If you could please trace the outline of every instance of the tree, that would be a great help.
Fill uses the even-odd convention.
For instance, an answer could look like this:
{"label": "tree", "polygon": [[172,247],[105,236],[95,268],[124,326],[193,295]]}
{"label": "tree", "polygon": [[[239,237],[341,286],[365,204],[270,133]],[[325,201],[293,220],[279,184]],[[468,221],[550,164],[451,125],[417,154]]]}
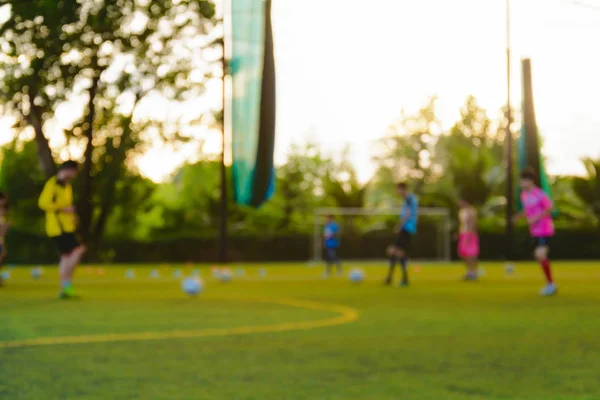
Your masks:
{"label": "tree", "polygon": [[373,161],[377,165],[377,169],[369,188],[369,202],[373,205],[389,205],[393,203],[393,195],[395,191],[394,184],[402,180],[408,180],[415,183],[414,191],[418,194],[422,193],[426,183],[434,176],[434,166],[432,162],[437,135],[442,131],[435,112],[436,97],[431,97],[426,104],[419,111],[412,115],[402,111],[399,119],[389,127],[384,138],[379,141]]}
{"label": "tree", "polygon": [[[208,0],[187,0],[154,2],[142,0],[63,0],[58,4],[52,0],[10,0],[12,17],[0,30],[0,45],[7,54],[0,62],[0,66],[6,73],[4,82],[0,84],[3,99],[17,118],[19,128],[33,127],[42,170],[47,177],[55,173],[54,158],[48,142],[50,126],[57,123],[53,112],[60,107],[68,108],[75,117],[63,126],[68,148],[82,151],[82,173],[78,191],[82,234],[88,242],[96,242],[102,234],[117,194],[116,182],[124,175],[133,158],[142,150],[145,141],[179,142],[186,139],[172,119],[156,117],[147,111],[151,103],[177,104],[202,95],[205,82],[218,72],[213,64],[218,58],[208,52],[216,44],[211,32],[216,23],[214,4]],[[202,119],[199,115],[186,116],[188,121]]]}
{"label": "tree", "polygon": [[44,176],[39,167],[36,151],[36,145],[34,141],[22,142],[15,140],[0,149],[0,158],[2,165],[0,172],[0,189],[8,194],[11,203],[10,214],[11,224],[20,230],[39,235],[44,233],[43,215],[38,206],[38,198],[44,184]]}
{"label": "tree", "polygon": [[444,172],[441,178],[450,180],[453,191],[446,194],[455,200],[461,195],[478,207],[482,206],[490,199],[493,194],[501,194],[501,185],[504,181],[503,170],[503,154],[504,142],[498,133],[500,126],[494,127],[485,110],[479,107],[475,98],[470,96],[461,110],[461,117],[448,132],[441,136],[436,145],[434,160]]}
{"label": "tree", "polygon": [[582,160],[587,172],[587,177],[577,177],[573,178],[573,189],[575,193],[587,207],[590,213],[594,215],[598,222],[600,219],[600,160],[595,160],[590,158],[586,158]]}

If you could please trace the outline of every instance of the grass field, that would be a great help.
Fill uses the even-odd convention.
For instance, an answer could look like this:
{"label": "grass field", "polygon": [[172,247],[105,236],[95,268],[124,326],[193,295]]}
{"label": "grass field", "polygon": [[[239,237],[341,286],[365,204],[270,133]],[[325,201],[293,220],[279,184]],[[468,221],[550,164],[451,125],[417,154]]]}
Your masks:
{"label": "grass field", "polygon": [[[243,266],[246,274],[225,285],[211,278],[209,268],[201,269],[207,290],[197,298],[186,298],[172,274],[175,267],[160,267],[161,278],[149,278],[150,267],[135,267],[137,279],[125,279],[125,267],[107,267],[100,276],[96,268],[81,268],[76,282],[83,297],[82,301],[57,301],[56,272],[47,267],[43,277],[35,282],[25,268],[11,269],[11,278],[0,292],[0,399],[13,400],[99,399],[190,400],[197,399],[268,400],[364,400],[457,399],[598,400],[600,393],[600,271],[595,264],[557,263],[555,269],[560,292],[556,297],[540,298],[537,293],[542,284],[541,274],[533,264],[519,264],[514,275],[506,276],[501,265],[485,264],[485,275],[480,283],[460,283],[460,265],[424,265],[413,271],[411,288],[403,289],[379,285],[386,271],[380,266],[363,266],[368,279],[360,285],[353,285],[344,277],[321,279],[321,269],[299,265],[267,266],[267,277],[259,277],[258,266]],[[181,269],[190,275],[191,267]]]}

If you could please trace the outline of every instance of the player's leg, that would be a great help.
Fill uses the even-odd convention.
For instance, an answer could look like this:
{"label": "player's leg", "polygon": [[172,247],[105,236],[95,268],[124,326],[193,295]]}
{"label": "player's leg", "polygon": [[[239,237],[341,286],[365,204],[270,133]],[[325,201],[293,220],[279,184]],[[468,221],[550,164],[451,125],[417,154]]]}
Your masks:
{"label": "player's leg", "polygon": [[397,250],[394,244],[387,247],[386,253],[388,258],[389,264],[388,274],[386,280],[383,282],[388,285],[392,283],[396,264],[397,263],[396,250]]}
{"label": "player's leg", "polygon": [[459,240],[458,249],[458,253],[463,260],[465,264],[467,270],[464,279],[466,281],[472,281],[477,280],[477,266],[478,262],[477,259],[479,251],[478,239],[476,235],[471,234],[467,233],[461,233]]}
{"label": "player's leg", "polygon": [[549,249],[549,243],[548,238],[536,238],[536,246],[534,251],[534,255],[536,259],[540,264],[542,270],[544,274],[546,281],[546,286],[542,290],[541,295],[550,295],[555,294],[557,290],[553,277],[549,257],[548,259]]}
{"label": "player's leg", "polygon": [[332,264],[335,265],[337,272],[338,275],[341,275],[342,271],[341,260],[338,254],[338,249],[337,247],[332,249]]}
{"label": "player's leg", "polygon": [[395,254],[400,263],[402,271],[402,279],[400,285],[403,286],[408,286],[409,282],[408,273],[408,250],[411,239],[411,235],[408,231],[402,230],[398,236],[398,240],[396,244],[396,250]]}
{"label": "player's leg", "polygon": [[79,265],[86,251],[86,247],[82,244],[78,244],[78,245],[70,254],[68,264],[69,262],[68,270],[69,278],[72,280],[74,273],[76,269]]}
{"label": "player's leg", "polygon": [[333,257],[332,250],[334,250],[330,248],[326,248],[325,251],[325,259],[326,265],[325,276],[330,276],[333,263]]}
{"label": "player's leg", "polygon": [[85,246],[80,244],[74,234],[64,234],[55,239],[61,255],[59,266],[59,271],[61,283],[61,298],[67,298],[76,297],[72,283],[74,272],[85,252]]}
{"label": "player's leg", "polygon": [[404,247],[400,248],[398,248],[396,252],[396,256],[400,263],[402,271],[402,279],[400,285],[403,286],[408,286],[409,282],[408,275],[408,262],[407,253]]}

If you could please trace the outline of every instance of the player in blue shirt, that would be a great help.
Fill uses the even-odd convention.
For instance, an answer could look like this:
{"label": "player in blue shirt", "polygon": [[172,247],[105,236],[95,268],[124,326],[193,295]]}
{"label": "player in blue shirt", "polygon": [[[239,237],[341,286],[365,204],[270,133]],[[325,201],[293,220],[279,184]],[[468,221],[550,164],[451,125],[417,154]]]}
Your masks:
{"label": "player in blue shirt", "polygon": [[393,277],[396,264],[399,260],[402,268],[402,280],[400,285],[405,287],[409,285],[407,266],[408,261],[407,259],[409,247],[412,236],[416,233],[418,216],[418,200],[416,196],[408,191],[408,186],[404,181],[397,185],[397,192],[404,201],[401,209],[400,222],[397,231],[396,239],[394,244],[389,246],[387,251],[389,259],[389,272],[385,284],[390,285],[393,281]]}
{"label": "player in blue shirt", "polygon": [[337,267],[338,274],[341,274],[342,267],[340,258],[338,256],[337,251],[340,245],[339,232],[339,226],[335,221],[333,215],[328,215],[326,223],[324,227],[323,241],[325,253],[326,269],[326,275],[329,276],[334,263]]}

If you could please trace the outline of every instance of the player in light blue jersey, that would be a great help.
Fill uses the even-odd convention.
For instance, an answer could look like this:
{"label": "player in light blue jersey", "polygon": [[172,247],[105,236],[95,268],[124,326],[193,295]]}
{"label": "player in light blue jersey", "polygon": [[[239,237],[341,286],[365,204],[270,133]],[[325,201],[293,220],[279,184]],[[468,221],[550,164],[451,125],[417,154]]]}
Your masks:
{"label": "player in light blue jersey", "polygon": [[395,243],[389,246],[387,251],[389,259],[389,272],[385,284],[390,285],[393,281],[394,272],[396,264],[399,260],[402,268],[402,280],[400,285],[406,287],[409,283],[407,266],[408,262],[408,252],[411,239],[417,230],[418,212],[418,200],[416,196],[408,191],[408,186],[404,181],[397,185],[397,192],[403,200],[400,216],[400,222],[397,229],[397,234]]}
{"label": "player in light blue jersey", "polygon": [[326,269],[326,275],[329,276],[331,272],[333,265],[337,266],[338,274],[341,274],[342,270],[341,261],[337,253],[340,245],[339,231],[339,227],[334,218],[333,215],[328,215],[326,224],[324,225],[323,241],[325,253]]}

